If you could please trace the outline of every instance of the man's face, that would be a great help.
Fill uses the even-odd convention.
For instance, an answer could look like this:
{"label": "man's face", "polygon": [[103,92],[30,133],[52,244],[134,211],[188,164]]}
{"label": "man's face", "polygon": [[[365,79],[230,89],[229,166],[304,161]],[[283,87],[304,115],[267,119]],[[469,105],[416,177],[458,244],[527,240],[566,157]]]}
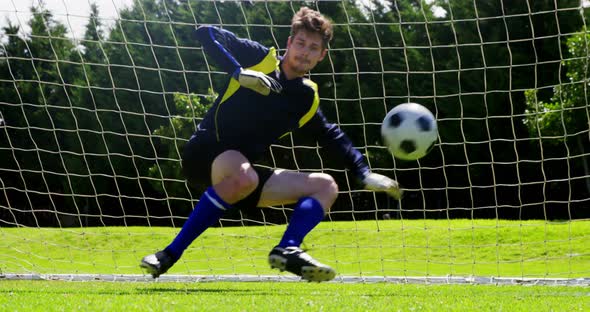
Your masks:
{"label": "man's face", "polygon": [[287,52],[284,59],[284,64],[298,76],[302,76],[315,67],[317,63],[325,57],[327,50],[323,45],[322,36],[317,33],[308,32],[304,30],[300,30],[297,34],[289,37],[287,45]]}

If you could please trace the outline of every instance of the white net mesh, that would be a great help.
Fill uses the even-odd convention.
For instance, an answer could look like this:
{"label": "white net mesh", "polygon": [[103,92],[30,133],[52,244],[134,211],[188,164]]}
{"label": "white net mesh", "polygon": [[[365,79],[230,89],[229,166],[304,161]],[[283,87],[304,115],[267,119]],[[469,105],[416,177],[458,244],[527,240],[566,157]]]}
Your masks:
{"label": "white net mesh", "polygon": [[[332,173],[340,185],[340,195],[327,219],[305,239],[312,254],[337,268],[341,281],[390,279],[407,282],[409,277],[426,276],[425,280],[472,282],[533,279],[559,283],[586,277],[590,273],[589,218],[590,186],[590,110],[588,102],[588,42],[586,1],[521,1],[516,3],[464,0],[440,1],[98,1],[94,7],[78,1],[55,0],[22,4],[11,0],[0,9],[4,18],[0,40],[0,231],[2,251],[0,268],[6,276],[82,276],[142,274],[136,263],[143,255],[167,245],[187,217],[200,193],[187,187],[180,172],[180,152],[202,116],[227,77],[209,60],[192,34],[196,25],[214,24],[284,52],[293,13],[306,4],[333,19],[335,34],[326,59],[309,76],[320,85],[321,108],[330,120],[339,124],[366,156],[372,170],[397,179],[408,190],[401,203],[361,189],[356,181],[316,144],[294,135],[276,143],[258,163],[273,168]],[[172,273],[199,276],[238,276],[236,280],[270,279],[265,256],[279,238],[291,212],[290,206],[231,212],[193,244]],[[417,102],[429,108],[437,116],[440,140],[429,155],[415,162],[399,162],[382,146],[379,130],[384,116],[393,106],[406,102]],[[484,276],[456,280],[448,276]]]}

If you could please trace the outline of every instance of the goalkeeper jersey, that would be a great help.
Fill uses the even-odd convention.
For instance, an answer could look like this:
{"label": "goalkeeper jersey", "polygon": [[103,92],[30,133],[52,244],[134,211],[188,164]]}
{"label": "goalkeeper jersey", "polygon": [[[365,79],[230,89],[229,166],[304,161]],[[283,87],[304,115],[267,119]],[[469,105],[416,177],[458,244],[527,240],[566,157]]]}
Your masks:
{"label": "goalkeeper jersey", "polygon": [[270,145],[289,133],[296,131],[313,138],[323,147],[341,158],[346,167],[351,170],[361,179],[370,171],[361,152],[354,148],[350,139],[334,124],[327,122],[319,107],[319,98],[317,85],[309,79],[303,78],[287,79],[281,69],[282,58],[278,56],[275,47],[266,47],[257,42],[238,37],[230,31],[211,26],[201,26],[195,31],[195,35],[209,58],[224,71],[231,75],[239,68],[249,69],[261,72],[277,80],[283,87],[281,94],[272,92],[266,97],[252,90],[241,87],[236,79],[231,76],[222,90],[219,90],[219,96],[204,117],[193,136],[199,136],[200,141],[209,141],[219,146],[224,150],[233,149],[239,151],[247,157],[250,161],[254,161],[266,152]]}

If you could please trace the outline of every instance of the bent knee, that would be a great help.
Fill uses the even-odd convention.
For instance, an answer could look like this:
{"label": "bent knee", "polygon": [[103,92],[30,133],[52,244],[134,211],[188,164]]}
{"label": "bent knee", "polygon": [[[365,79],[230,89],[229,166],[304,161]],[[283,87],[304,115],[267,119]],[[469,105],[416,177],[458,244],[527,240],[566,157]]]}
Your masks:
{"label": "bent knee", "polygon": [[244,170],[246,171],[241,171],[237,174],[233,176],[233,184],[238,193],[242,194],[246,196],[255,190],[258,185],[259,181],[258,176],[254,170]]}
{"label": "bent knee", "polygon": [[259,181],[258,176],[254,170],[247,170],[243,171],[241,170],[232,175],[225,177],[222,182],[218,184],[219,190],[221,197],[228,202],[232,204],[241,200],[246,197],[250,194],[257,188]]}
{"label": "bent knee", "polygon": [[321,203],[326,213],[330,211],[332,205],[336,199],[338,195],[339,189],[337,184],[332,176],[328,174],[320,173],[316,175],[315,174],[314,178],[316,186],[316,196]]}
{"label": "bent knee", "polygon": [[338,195],[339,190],[338,185],[335,181],[333,177],[329,175],[327,175],[326,182],[325,181],[326,185],[325,187],[326,189],[326,193],[335,200]]}

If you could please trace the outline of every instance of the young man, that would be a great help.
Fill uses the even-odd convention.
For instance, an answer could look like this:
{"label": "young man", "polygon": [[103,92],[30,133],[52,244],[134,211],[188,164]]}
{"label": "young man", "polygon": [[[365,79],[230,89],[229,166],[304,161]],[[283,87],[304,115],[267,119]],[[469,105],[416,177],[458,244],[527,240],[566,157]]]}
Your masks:
{"label": "young man", "polygon": [[336,274],[334,269],[317,261],[299,248],[305,236],[323,219],[338,195],[338,186],[330,175],[323,173],[306,173],[260,167],[252,164],[279,138],[292,131],[301,131],[317,139],[321,146],[338,153],[368,190],[387,192],[398,200],[401,193],[397,182],[385,176],[371,173],[363,158],[346,135],[336,126],[327,122],[319,108],[317,85],[304,77],[327,54],[327,46],[332,37],[332,26],[330,21],[316,11],[303,7],[293,16],[291,34],[287,42],[287,50],[283,57],[277,57],[276,50],[246,39],[238,38],[231,32],[211,26],[198,27],[196,37],[201,42],[206,54],[231,76],[227,84],[183,150],[183,170],[190,185],[204,184],[211,185],[204,193],[176,238],[163,250],[143,258],[140,264],[155,278],[166,272],[179,258],[192,241],[221,218],[225,211],[234,208],[264,207],[276,205],[296,204],[283,238],[269,253],[269,263],[272,268],[288,271],[311,281],[325,281],[333,279]]}

